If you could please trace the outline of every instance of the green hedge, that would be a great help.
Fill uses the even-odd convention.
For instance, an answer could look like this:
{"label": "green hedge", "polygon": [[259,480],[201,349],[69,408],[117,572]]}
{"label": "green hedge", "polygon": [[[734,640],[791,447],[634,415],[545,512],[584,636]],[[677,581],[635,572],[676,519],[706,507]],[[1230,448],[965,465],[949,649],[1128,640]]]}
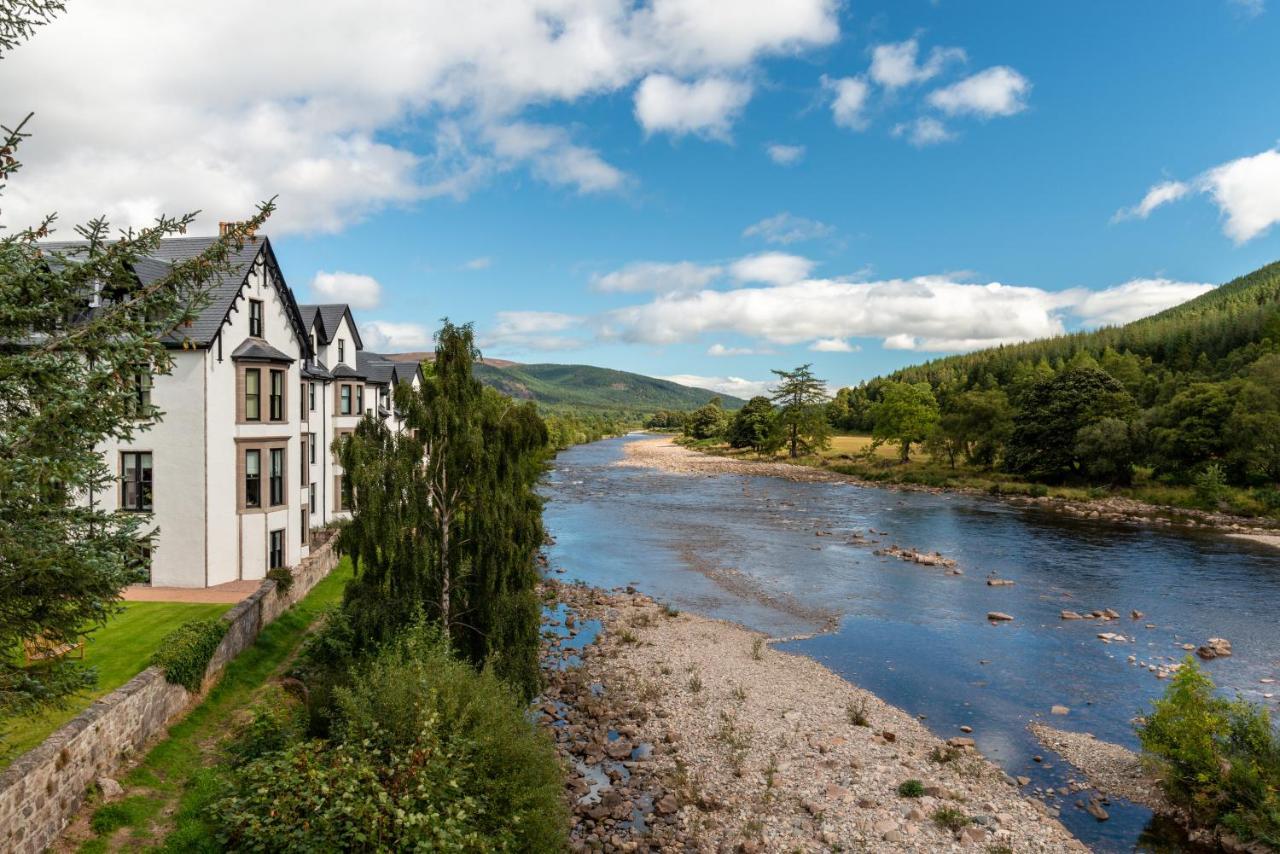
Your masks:
{"label": "green hedge", "polygon": [[185,623],[165,637],[151,659],[151,664],[162,669],[168,682],[181,685],[194,693],[200,689],[208,664],[230,625],[223,618],[206,618]]}

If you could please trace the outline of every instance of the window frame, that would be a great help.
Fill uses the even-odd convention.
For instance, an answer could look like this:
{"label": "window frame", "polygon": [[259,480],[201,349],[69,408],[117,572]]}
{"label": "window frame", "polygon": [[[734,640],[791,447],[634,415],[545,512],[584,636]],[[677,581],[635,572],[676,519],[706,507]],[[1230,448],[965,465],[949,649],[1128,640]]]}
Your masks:
{"label": "window frame", "polygon": [[[262,399],[261,378],[262,368],[246,366],[243,370],[242,414],[244,422],[255,423],[262,423]],[[255,390],[250,393],[250,374],[254,380]],[[254,405],[254,413],[250,414],[250,402],[252,398]]]}
{"label": "window frame", "polygon": [[301,508],[300,515],[301,530],[300,535],[300,545],[307,546],[309,542],[309,507],[305,505]]}
{"label": "window frame", "polygon": [[300,438],[301,445],[300,450],[300,485],[304,487],[308,485],[309,481],[309,461],[310,434],[303,434]]}
{"label": "window frame", "polygon": [[[127,512],[144,513],[154,513],[154,456],[152,451],[131,450],[119,452],[119,476],[120,488],[118,497],[119,509]],[[135,477],[126,480],[126,459],[131,457],[136,458],[134,464]],[[130,483],[134,486],[136,498],[134,504],[139,506],[131,505],[127,499]],[[145,468],[141,465],[144,457],[148,460]],[[142,476],[145,471],[146,477]]]}
{"label": "window frame", "polygon": [[261,300],[249,299],[249,337],[264,338],[265,324],[264,302]]}
{"label": "window frame", "polygon": [[356,413],[362,417],[366,412],[364,404],[364,392],[365,388],[363,384],[356,384]]}
{"label": "window frame", "polygon": [[286,528],[268,530],[267,547],[267,570],[286,567]]}
{"label": "window frame", "polygon": [[[242,496],[242,507],[247,510],[256,510],[263,509],[262,496],[262,447],[249,447],[242,450],[244,464],[242,482],[243,491]],[[250,474],[248,462],[251,457],[256,461],[256,469],[253,482],[255,487],[254,491],[255,497],[251,504],[250,499]]]}
{"label": "window frame", "polygon": [[353,414],[354,393],[352,384],[348,383],[344,383],[339,385],[339,410],[338,414],[342,416],[349,416]]}
{"label": "window frame", "polygon": [[[268,448],[268,508],[287,506],[286,483],[287,457],[287,448],[277,447]],[[279,465],[277,470],[277,460]]]}
{"label": "window frame", "polygon": [[149,370],[140,370],[131,377],[131,390],[133,398],[131,406],[131,417],[135,419],[148,419],[154,416],[154,407],[152,399],[154,388],[154,378]]}
{"label": "window frame", "polygon": [[277,369],[269,369],[268,410],[268,422],[279,423],[285,421],[287,417],[286,402],[286,371]]}
{"label": "window frame", "polygon": [[309,412],[316,412],[316,382],[308,382],[308,392]]}
{"label": "window frame", "polygon": [[345,339],[339,337],[337,341],[338,357],[338,363],[345,364]]}

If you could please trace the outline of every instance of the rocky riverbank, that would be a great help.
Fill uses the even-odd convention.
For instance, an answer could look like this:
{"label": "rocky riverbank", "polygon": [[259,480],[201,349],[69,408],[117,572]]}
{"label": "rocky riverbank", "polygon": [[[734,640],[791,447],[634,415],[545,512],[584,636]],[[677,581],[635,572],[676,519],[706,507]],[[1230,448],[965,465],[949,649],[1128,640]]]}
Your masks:
{"label": "rocky riverbank", "polygon": [[976,489],[888,483],[867,480],[822,468],[779,462],[749,460],[696,451],[677,445],[670,436],[627,443],[625,450],[626,456],[618,465],[656,468],[670,473],[693,475],[733,474],[778,477],[799,482],[848,482],[865,486],[935,494],[954,493],[975,495],[1002,500],[1008,503],[1101,522],[1157,527],[1176,527],[1210,529],[1280,548],[1280,531],[1255,519],[1199,510],[1157,506],[1126,498],[1112,497],[1085,500],[1017,495],[994,496]]}
{"label": "rocky riverbank", "polygon": [[747,852],[864,850],[925,852],[964,851],[1068,852],[1085,850],[1040,802],[1023,796],[1018,783],[977,753],[969,736],[940,740],[909,715],[854,686],[812,660],[771,649],[765,637],[732,624],[671,610],[632,590],[611,592],[547,581],[549,613],[545,659],[549,685],[540,702],[541,713],[571,771],[565,787],[574,815],[574,850]]}

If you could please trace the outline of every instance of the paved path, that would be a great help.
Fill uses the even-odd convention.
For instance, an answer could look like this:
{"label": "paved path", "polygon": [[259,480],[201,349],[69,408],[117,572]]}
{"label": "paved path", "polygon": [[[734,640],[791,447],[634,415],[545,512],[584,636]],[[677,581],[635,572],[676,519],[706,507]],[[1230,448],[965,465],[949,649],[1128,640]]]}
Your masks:
{"label": "paved path", "polygon": [[124,590],[122,598],[126,601],[172,602],[177,603],[237,603],[255,591],[262,584],[261,580],[240,580],[205,588],[162,587],[145,585],[131,585]]}

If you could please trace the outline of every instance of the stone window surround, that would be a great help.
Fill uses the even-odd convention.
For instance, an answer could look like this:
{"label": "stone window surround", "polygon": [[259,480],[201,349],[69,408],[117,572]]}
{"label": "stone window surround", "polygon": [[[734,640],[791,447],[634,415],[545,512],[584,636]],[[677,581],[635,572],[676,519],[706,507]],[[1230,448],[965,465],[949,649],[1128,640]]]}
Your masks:
{"label": "stone window surround", "polygon": [[[357,408],[357,401],[362,401],[364,392],[364,384],[360,382],[338,382],[333,385],[335,389],[334,406],[334,415],[341,417],[362,417],[365,413]],[[350,388],[351,411],[347,413],[342,412],[341,390],[344,386]]]}
{"label": "stone window surround", "polygon": [[[276,362],[240,360],[236,364],[236,424],[280,424],[287,423],[289,419],[288,380],[288,368]],[[249,370],[260,370],[259,387],[259,420],[248,420],[245,416],[245,391],[246,387],[245,374]],[[270,409],[271,371],[278,371],[284,374],[281,386],[282,395],[281,418],[277,420],[270,420]]]}
{"label": "stone window surround", "polygon": [[[288,468],[288,437],[244,438],[236,438],[236,460],[235,465],[237,485],[237,511],[240,515],[275,512],[289,507]],[[260,506],[252,507],[245,506],[245,453],[248,449],[261,451],[260,461]],[[272,448],[285,450],[283,476],[285,480],[283,503],[270,506],[269,473],[269,452]]]}

